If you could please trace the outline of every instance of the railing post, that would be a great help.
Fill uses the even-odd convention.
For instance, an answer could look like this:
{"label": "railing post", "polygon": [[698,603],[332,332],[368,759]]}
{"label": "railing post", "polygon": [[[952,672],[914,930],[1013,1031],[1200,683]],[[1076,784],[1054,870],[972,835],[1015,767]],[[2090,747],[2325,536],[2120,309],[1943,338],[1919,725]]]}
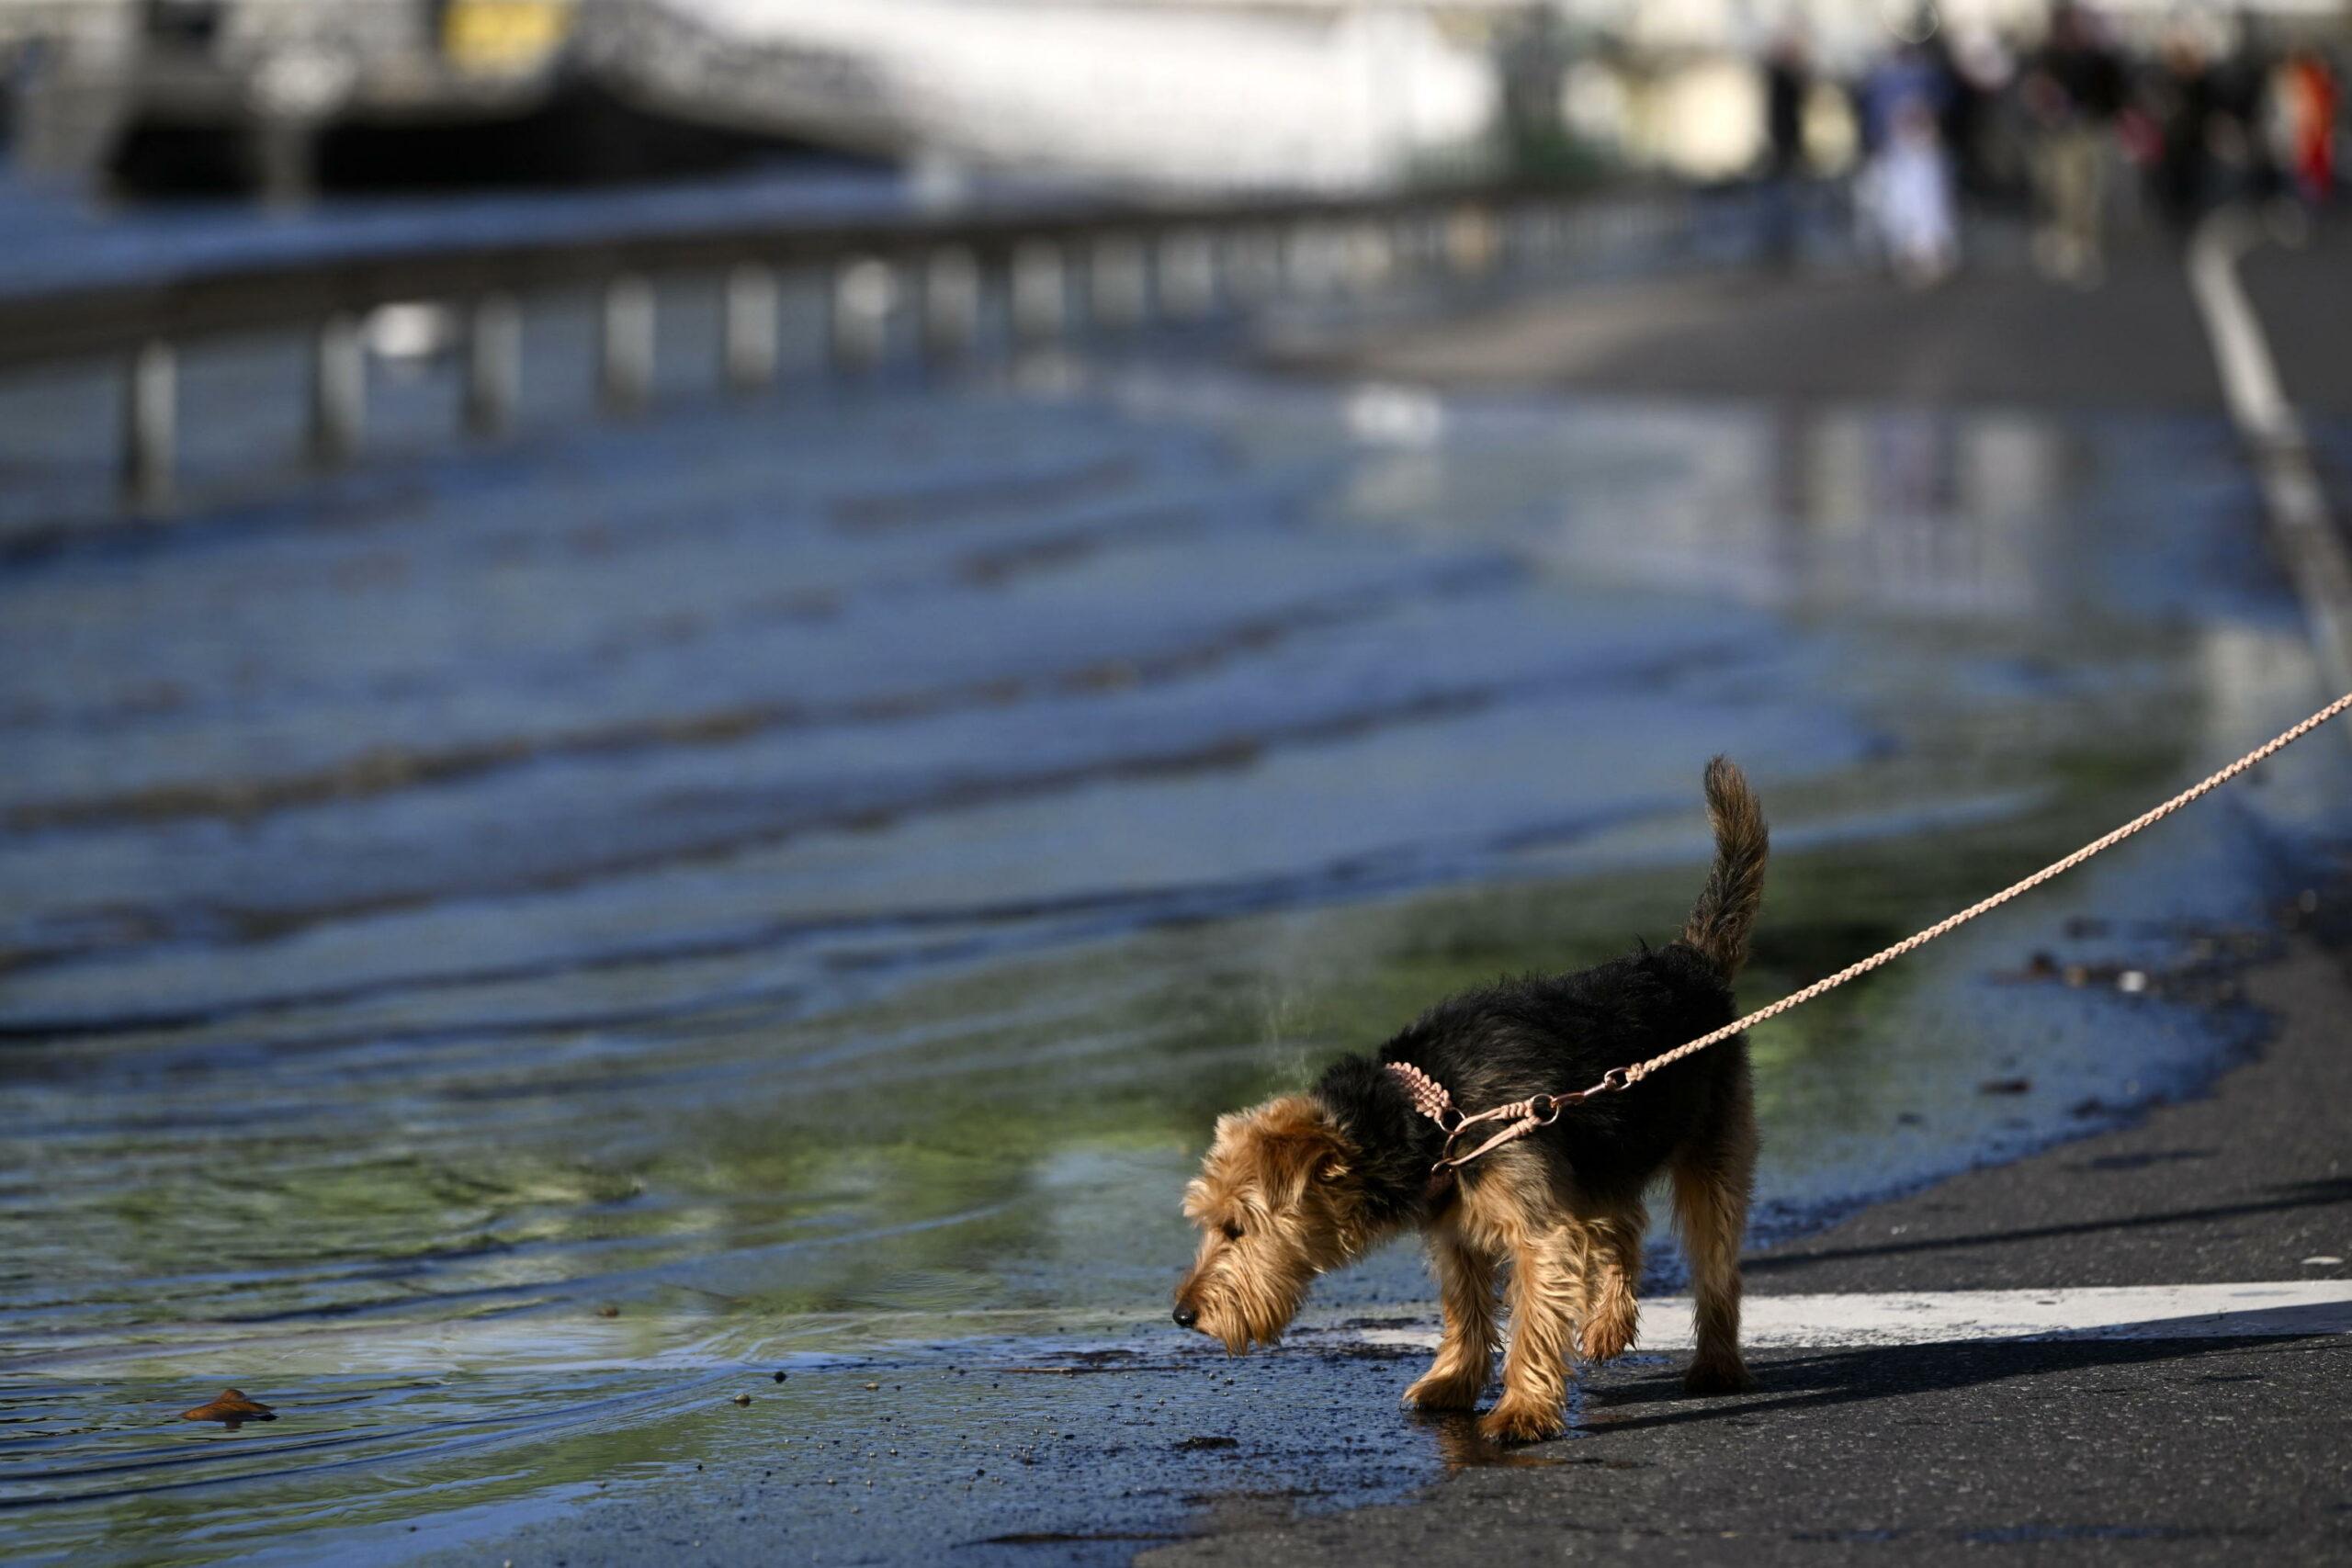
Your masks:
{"label": "railing post", "polygon": [[1280,292],[1283,262],[1281,231],[1261,224],[1227,231],[1222,242],[1228,254],[1226,268],[1229,296],[1244,306],[1262,304]]}
{"label": "railing post", "polygon": [[1409,212],[1392,216],[1386,221],[1385,229],[1392,263],[1392,276],[1400,281],[1409,279],[1418,272],[1419,262],[1414,217]]}
{"label": "railing post", "polygon": [[1213,314],[1217,302],[1216,247],[1210,237],[1194,229],[1170,231],[1159,241],[1158,263],[1160,305],[1172,317],[1181,320],[1196,320]]}
{"label": "railing post", "polygon": [[140,511],[158,511],[169,504],[173,489],[176,417],[176,354],[171,344],[154,339],[140,346],[126,367],[122,485],[125,501]]}
{"label": "railing post", "polygon": [[1492,209],[1479,202],[1468,200],[1458,205],[1446,220],[1445,245],[1448,265],[1454,277],[1466,280],[1487,278],[1494,272],[1498,257],[1497,221]]}
{"label": "railing post", "polygon": [[600,394],[605,406],[613,412],[635,412],[645,407],[651,394],[655,344],[655,299],[650,283],[639,276],[623,275],[611,279],[604,288],[601,315]]}
{"label": "railing post", "polygon": [[723,299],[723,335],[724,378],[728,388],[738,392],[753,392],[770,384],[775,378],[778,363],[779,288],[774,269],[762,264],[745,263],[731,269],[727,277]]}
{"label": "railing post", "polygon": [[978,268],[968,250],[958,247],[933,252],[927,262],[922,283],[922,339],[927,356],[941,360],[956,358],[968,351],[978,333],[980,288]]}
{"label": "railing post", "polygon": [[1149,282],[1147,254],[1137,242],[1125,235],[1110,235],[1095,240],[1089,254],[1089,311],[1093,324],[1119,331],[1138,327],[1148,320],[1149,306]]}
{"label": "railing post", "polygon": [[1393,252],[1384,227],[1368,220],[1352,222],[1346,231],[1347,277],[1350,288],[1358,294],[1367,296],[1379,292],[1391,279],[1395,272]]}
{"label": "railing post", "polygon": [[1316,228],[1311,220],[1300,219],[1290,223],[1281,239],[1278,293],[1293,297],[1304,297],[1314,291],[1317,258]]}
{"label": "railing post", "polygon": [[512,429],[519,399],[521,372],[521,313],[514,299],[503,295],[490,295],[476,300],[470,309],[468,336],[464,410],[467,430],[479,436],[498,436]]}
{"label": "railing post", "polygon": [[852,373],[870,371],[881,363],[887,347],[889,316],[896,296],[896,278],[889,263],[868,255],[846,261],[835,271],[831,293],[831,345],[836,368]]}
{"label": "railing post", "polygon": [[357,321],[348,313],[337,313],[318,325],[312,342],[310,390],[309,445],[312,460],[328,466],[346,462],[357,453],[364,434],[366,391],[366,357]]}
{"label": "railing post", "polygon": [[1018,247],[1012,260],[1011,309],[1012,332],[1017,343],[1031,346],[1053,339],[1064,330],[1067,316],[1066,271],[1059,248],[1050,242],[1032,241]]}

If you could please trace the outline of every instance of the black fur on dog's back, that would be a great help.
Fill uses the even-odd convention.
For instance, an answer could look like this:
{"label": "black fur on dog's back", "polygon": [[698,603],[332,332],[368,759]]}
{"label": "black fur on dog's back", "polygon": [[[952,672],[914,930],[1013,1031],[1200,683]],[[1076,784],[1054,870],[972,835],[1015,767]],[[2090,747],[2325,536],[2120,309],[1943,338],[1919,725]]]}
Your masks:
{"label": "black fur on dog's back", "polygon": [[[1473,1112],[1541,1093],[1564,1093],[1593,1086],[1611,1069],[1645,1060],[1726,1024],[1736,1016],[1728,983],[1742,961],[1760,894],[1767,838],[1755,798],[1736,768],[1719,758],[1708,769],[1707,791],[1718,853],[1681,940],[1568,975],[1507,979],[1442,1001],[1372,1055],[1349,1056],[1327,1070],[1313,1091],[1359,1152],[1366,1184],[1383,1206],[1404,1213],[1427,1203],[1429,1169],[1443,1140],[1434,1124],[1415,1112],[1385,1064],[1409,1062],[1446,1087],[1457,1106]],[[1686,1143],[1713,1139],[1745,1090],[1748,1069],[1745,1037],[1735,1037],[1657,1072],[1631,1089],[1579,1103],[1529,1137],[1552,1167],[1555,1178],[1604,1201],[1631,1201]],[[1459,1172],[1465,1185],[1479,1180],[1483,1164],[1475,1161]],[[1464,1151],[1500,1128],[1487,1124],[1458,1146]]]}

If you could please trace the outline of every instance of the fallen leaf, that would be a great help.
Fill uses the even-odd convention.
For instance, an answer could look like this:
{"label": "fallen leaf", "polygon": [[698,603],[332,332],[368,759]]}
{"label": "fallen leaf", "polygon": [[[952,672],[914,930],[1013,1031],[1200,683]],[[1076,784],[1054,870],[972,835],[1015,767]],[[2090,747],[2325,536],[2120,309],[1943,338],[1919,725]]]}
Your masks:
{"label": "fallen leaf", "polygon": [[231,1430],[235,1430],[245,1421],[273,1421],[277,1418],[271,1407],[251,1400],[236,1388],[225,1388],[209,1403],[182,1413],[180,1419],[195,1421],[220,1421]]}

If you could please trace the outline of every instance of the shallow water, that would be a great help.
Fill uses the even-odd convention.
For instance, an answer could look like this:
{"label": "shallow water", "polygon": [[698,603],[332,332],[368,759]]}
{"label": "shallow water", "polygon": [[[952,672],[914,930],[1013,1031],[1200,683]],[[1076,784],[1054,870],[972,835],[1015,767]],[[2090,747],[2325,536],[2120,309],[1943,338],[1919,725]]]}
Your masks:
{"label": "shallow water", "polygon": [[[503,453],[391,460],[291,502],[222,510],[22,557],[0,577],[0,1064],[8,1245],[0,1259],[0,1526],[17,1557],[409,1556],[616,1498],[760,1481],[808,1491],[794,1551],[843,1562],[1037,1537],[1117,1557],[1210,1506],[1304,1506],[1396,1492],[1459,1455],[1446,1427],[1363,1448],[1407,1376],[1332,1342],[1231,1367],[1156,1326],[1188,1243],[1173,1199],[1215,1114],[1381,1034],[1451,987],[1670,936],[1701,874],[1698,771],[1719,750],[1751,769],[1781,845],[1745,997],[1759,1002],[1905,933],[2120,820],[2324,700],[2226,431],[2205,422],[1476,399],[1273,382],[1222,367],[1110,359],[941,389],[895,383],[538,438]],[[1767,1157],[1758,1236],[2188,1091],[2260,1031],[2233,989],[2316,837],[2342,831],[2341,757],[2317,742],[2003,916],[1757,1032]],[[1400,1247],[1327,1284],[1323,1315],[1423,1310],[1419,1263]],[[231,1382],[281,1412],[232,1434],[175,1418]],[[839,1453],[863,1454],[897,1531],[842,1502]]]}

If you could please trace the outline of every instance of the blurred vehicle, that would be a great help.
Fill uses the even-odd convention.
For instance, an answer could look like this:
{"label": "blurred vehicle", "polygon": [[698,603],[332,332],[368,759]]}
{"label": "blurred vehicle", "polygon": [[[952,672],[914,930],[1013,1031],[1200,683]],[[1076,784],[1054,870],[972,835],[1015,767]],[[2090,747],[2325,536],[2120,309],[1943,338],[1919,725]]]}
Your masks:
{"label": "blurred vehicle", "polygon": [[[1480,155],[1495,127],[1501,99],[1487,28],[1452,28],[1416,6],[1365,6],[1346,0],[1264,0],[1246,6],[1213,0],[582,0],[581,55],[605,83],[638,104],[901,159],[1184,187],[1360,187]],[[1475,14],[1524,9],[1473,3],[1456,8]]]}
{"label": "blurred vehicle", "polygon": [[1431,169],[1465,173],[1488,155],[1500,106],[1491,20],[1518,14],[1517,0],[1461,0],[1444,11],[1346,0],[0,0],[0,18],[47,5],[51,28],[87,36],[46,60],[39,106],[50,164],[103,167],[130,187],[247,186],[296,197],[316,185],[427,183],[443,175],[559,180],[656,172],[754,145],[825,150],[862,159],[1190,188],[1359,188]]}
{"label": "blurred vehicle", "polygon": [[545,111],[559,87],[564,47],[574,19],[574,0],[132,0],[119,62],[85,81],[87,91],[109,95],[116,126],[105,159],[115,176],[132,186],[253,185],[277,195],[300,196],[317,181],[335,141],[512,124]]}

